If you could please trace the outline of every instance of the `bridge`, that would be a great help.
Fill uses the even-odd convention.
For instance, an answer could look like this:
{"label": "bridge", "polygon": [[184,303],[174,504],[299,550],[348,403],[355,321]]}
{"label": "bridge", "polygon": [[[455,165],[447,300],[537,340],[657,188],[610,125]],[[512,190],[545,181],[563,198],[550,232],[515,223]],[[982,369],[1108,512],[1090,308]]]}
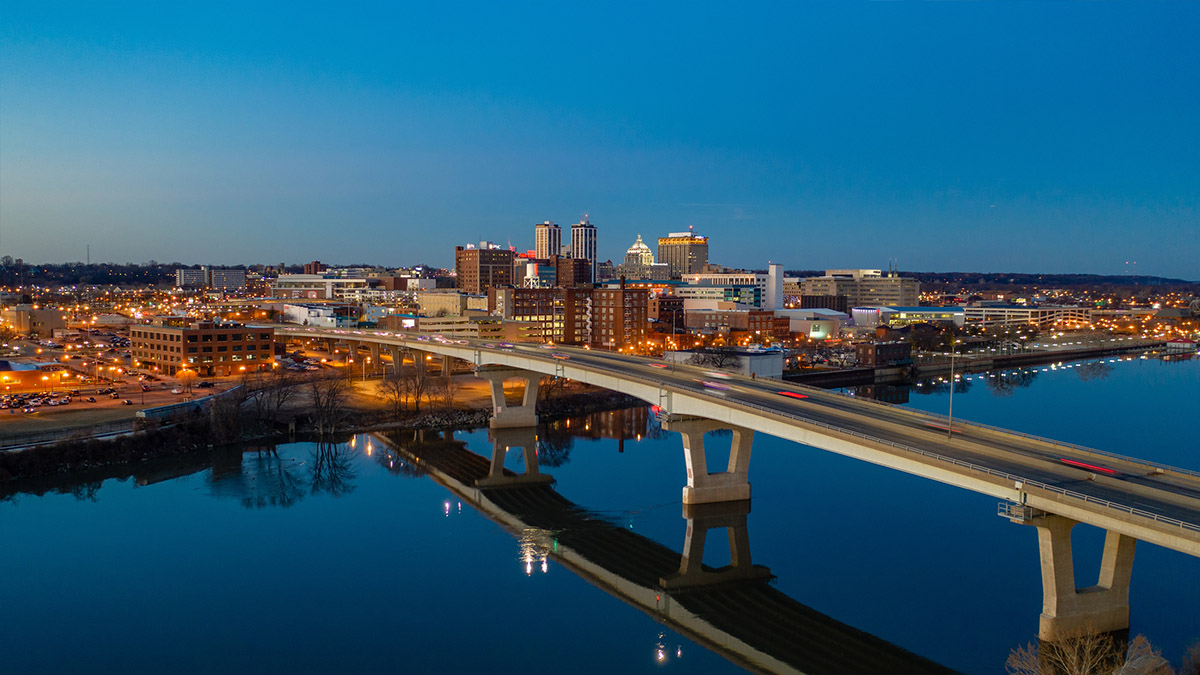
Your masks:
{"label": "bridge", "polygon": [[[979,424],[948,420],[944,417],[796,385],[716,373],[704,368],[671,364],[620,354],[551,345],[497,343],[403,332],[276,327],[281,339],[322,341],[330,351],[336,343],[369,350],[378,364],[385,353],[397,364],[410,352],[466,361],[491,384],[495,451],[491,471],[481,486],[520,486],[552,480],[537,472],[533,434],[520,432],[536,424],[534,405],[541,375],[559,376],[630,395],[654,405],[665,429],[680,432],[687,476],[681,499],[685,505],[733,502],[750,499],[749,467],[754,433],[763,433],[999,498],[998,515],[1037,528],[1044,596],[1039,635],[1047,641],[1088,628],[1105,631],[1129,628],[1129,589],[1135,545],[1139,539],[1200,558],[1200,473]],[[1076,587],[1070,532],[1080,522],[1107,531],[1096,585]],[[710,472],[706,463],[705,433],[720,429],[733,431],[728,463],[723,471]],[[504,475],[503,452],[510,447],[524,447],[531,471],[525,476]],[[521,405],[509,405],[504,398],[503,382],[514,379],[526,383]],[[414,364],[423,368],[425,359],[416,357]]]}

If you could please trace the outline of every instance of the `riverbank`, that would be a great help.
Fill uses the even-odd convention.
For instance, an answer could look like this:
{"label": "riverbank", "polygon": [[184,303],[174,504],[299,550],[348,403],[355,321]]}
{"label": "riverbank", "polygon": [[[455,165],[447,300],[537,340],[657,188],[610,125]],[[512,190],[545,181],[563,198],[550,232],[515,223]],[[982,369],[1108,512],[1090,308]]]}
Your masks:
{"label": "riverbank", "polygon": [[[60,484],[64,475],[78,476],[74,484],[82,485],[111,478],[137,477],[146,471],[145,463],[160,459],[202,454],[209,451],[251,444],[271,444],[304,438],[317,438],[309,428],[294,425],[286,430],[260,425],[242,425],[246,432],[228,443],[213,443],[218,427],[227,428],[225,424],[215,424],[211,415],[167,426],[151,425],[143,429],[110,438],[80,438],[0,453],[0,498],[19,492],[38,492],[38,483]],[[487,407],[443,408],[408,414],[398,419],[380,410],[357,409],[350,414],[333,437],[340,438],[362,432],[411,429],[439,429],[472,430],[486,427],[492,415],[490,400]],[[538,403],[539,423],[548,423],[584,413],[620,409],[645,403],[638,399],[617,392],[588,388],[582,391],[568,391]]]}

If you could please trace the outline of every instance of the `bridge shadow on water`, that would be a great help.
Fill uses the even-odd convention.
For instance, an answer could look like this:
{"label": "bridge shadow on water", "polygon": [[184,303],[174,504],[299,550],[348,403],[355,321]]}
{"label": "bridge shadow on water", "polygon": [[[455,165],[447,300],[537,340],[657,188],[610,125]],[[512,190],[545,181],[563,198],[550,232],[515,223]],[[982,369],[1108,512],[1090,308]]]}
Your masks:
{"label": "bridge shadow on water", "polygon": [[[772,587],[769,569],[751,563],[747,525],[748,501],[682,507],[686,525],[682,553],[635,533],[568,500],[547,484],[521,484],[519,475],[503,470],[512,482],[498,488],[482,488],[496,475],[492,459],[470,451],[450,433],[401,432],[376,435],[392,461],[400,460],[411,471],[424,472],[487,517],[508,529],[521,544],[529,566],[549,557],[596,586],[638,608],[737,665],[754,672],[826,674],[843,673],[949,673],[956,672],[818,612]],[[711,530],[725,529],[729,537],[730,565],[717,568],[702,564],[705,537]]]}

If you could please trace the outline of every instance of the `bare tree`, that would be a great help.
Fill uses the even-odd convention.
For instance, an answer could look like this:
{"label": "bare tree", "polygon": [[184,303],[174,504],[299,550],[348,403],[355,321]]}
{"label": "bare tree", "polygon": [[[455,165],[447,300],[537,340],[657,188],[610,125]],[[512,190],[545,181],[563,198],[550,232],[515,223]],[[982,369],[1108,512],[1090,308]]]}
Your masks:
{"label": "bare tree", "polygon": [[562,391],[566,388],[569,379],[551,375],[540,377],[539,384],[539,392],[543,401],[548,401],[555,394]]}
{"label": "bare tree", "polygon": [[337,498],[353,491],[355,474],[352,452],[343,444],[321,442],[313,452],[310,463],[311,473],[310,485],[312,494],[326,493]]}
{"label": "bare tree", "polygon": [[1039,644],[1030,643],[1011,652],[1005,663],[1006,671],[1011,675],[1105,675],[1138,658],[1160,657],[1144,636],[1139,635],[1131,642],[1127,654],[1123,654],[1112,634],[1098,632],[1090,627],[1074,635],[1065,636],[1053,641],[1046,641]]}
{"label": "bare tree", "polygon": [[193,370],[182,370],[177,373],[176,377],[178,381],[183,387],[184,392],[190,396],[192,392],[192,387],[198,378],[198,374]]}
{"label": "bare tree", "polygon": [[408,385],[402,372],[387,372],[376,387],[380,395],[388,404],[393,415],[398,416],[405,412],[408,396]]}
{"label": "bare tree", "polygon": [[[421,399],[427,395],[430,383],[430,378],[425,369],[415,366],[411,368],[402,369],[402,375],[405,379],[410,398],[413,403],[413,409],[415,413],[420,411]],[[421,358],[418,354],[414,358]]]}
{"label": "bare tree", "polygon": [[280,368],[261,376],[257,376],[251,385],[255,389],[253,401],[255,414],[258,419],[270,422],[276,422],[280,412],[297,393],[297,388],[300,384],[300,378],[289,371]]}
{"label": "bare tree", "polygon": [[1184,655],[1180,671],[1180,675],[1200,675],[1200,639],[1190,645]]}
{"label": "bare tree", "polygon": [[697,350],[689,359],[689,363],[693,365],[722,369],[737,367],[741,363],[741,358],[733,348],[725,347],[708,347]]}
{"label": "bare tree", "polygon": [[433,381],[430,393],[432,397],[437,399],[441,407],[448,409],[452,408],[455,396],[460,387],[460,383],[454,380],[453,377],[444,376],[437,378]]}
{"label": "bare tree", "polygon": [[1111,374],[1113,368],[1101,360],[1089,362],[1082,364],[1078,367],[1077,374],[1082,381],[1088,382],[1105,379]]}
{"label": "bare tree", "polygon": [[231,442],[241,437],[242,433],[242,425],[243,407],[249,397],[249,390],[243,385],[213,398],[210,410],[210,418],[213,438],[219,442]]}
{"label": "bare tree", "polygon": [[343,421],[346,414],[346,408],[349,386],[348,381],[341,373],[333,376],[313,380],[310,385],[311,408],[317,433],[323,436],[334,433]]}

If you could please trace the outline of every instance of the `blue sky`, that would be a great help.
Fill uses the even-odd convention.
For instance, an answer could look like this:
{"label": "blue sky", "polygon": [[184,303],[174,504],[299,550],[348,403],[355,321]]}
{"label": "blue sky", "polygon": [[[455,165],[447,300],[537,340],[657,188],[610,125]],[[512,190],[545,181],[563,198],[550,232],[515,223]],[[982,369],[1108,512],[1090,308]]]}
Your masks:
{"label": "blue sky", "polygon": [[1200,279],[1200,50],[1194,45],[1200,4],[1148,2],[444,3],[389,7],[382,3],[326,5],[247,3],[9,3],[0,8],[0,254],[41,262],[82,260],[89,242],[93,261],[175,261],[216,264],[302,261],[451,264],[453,245],[486,239],[532,249],[534,223],[550,219],[566,227],[587,212],[599,229],[601,258],[619,259],[639,232],[646,240],[691,226],[711,237],[710,258],[727,266],[764,267],[768,259],[792,268],[885,267],[892,256],[906,269],[1123,274],[1135,260],[1137,273]]}

